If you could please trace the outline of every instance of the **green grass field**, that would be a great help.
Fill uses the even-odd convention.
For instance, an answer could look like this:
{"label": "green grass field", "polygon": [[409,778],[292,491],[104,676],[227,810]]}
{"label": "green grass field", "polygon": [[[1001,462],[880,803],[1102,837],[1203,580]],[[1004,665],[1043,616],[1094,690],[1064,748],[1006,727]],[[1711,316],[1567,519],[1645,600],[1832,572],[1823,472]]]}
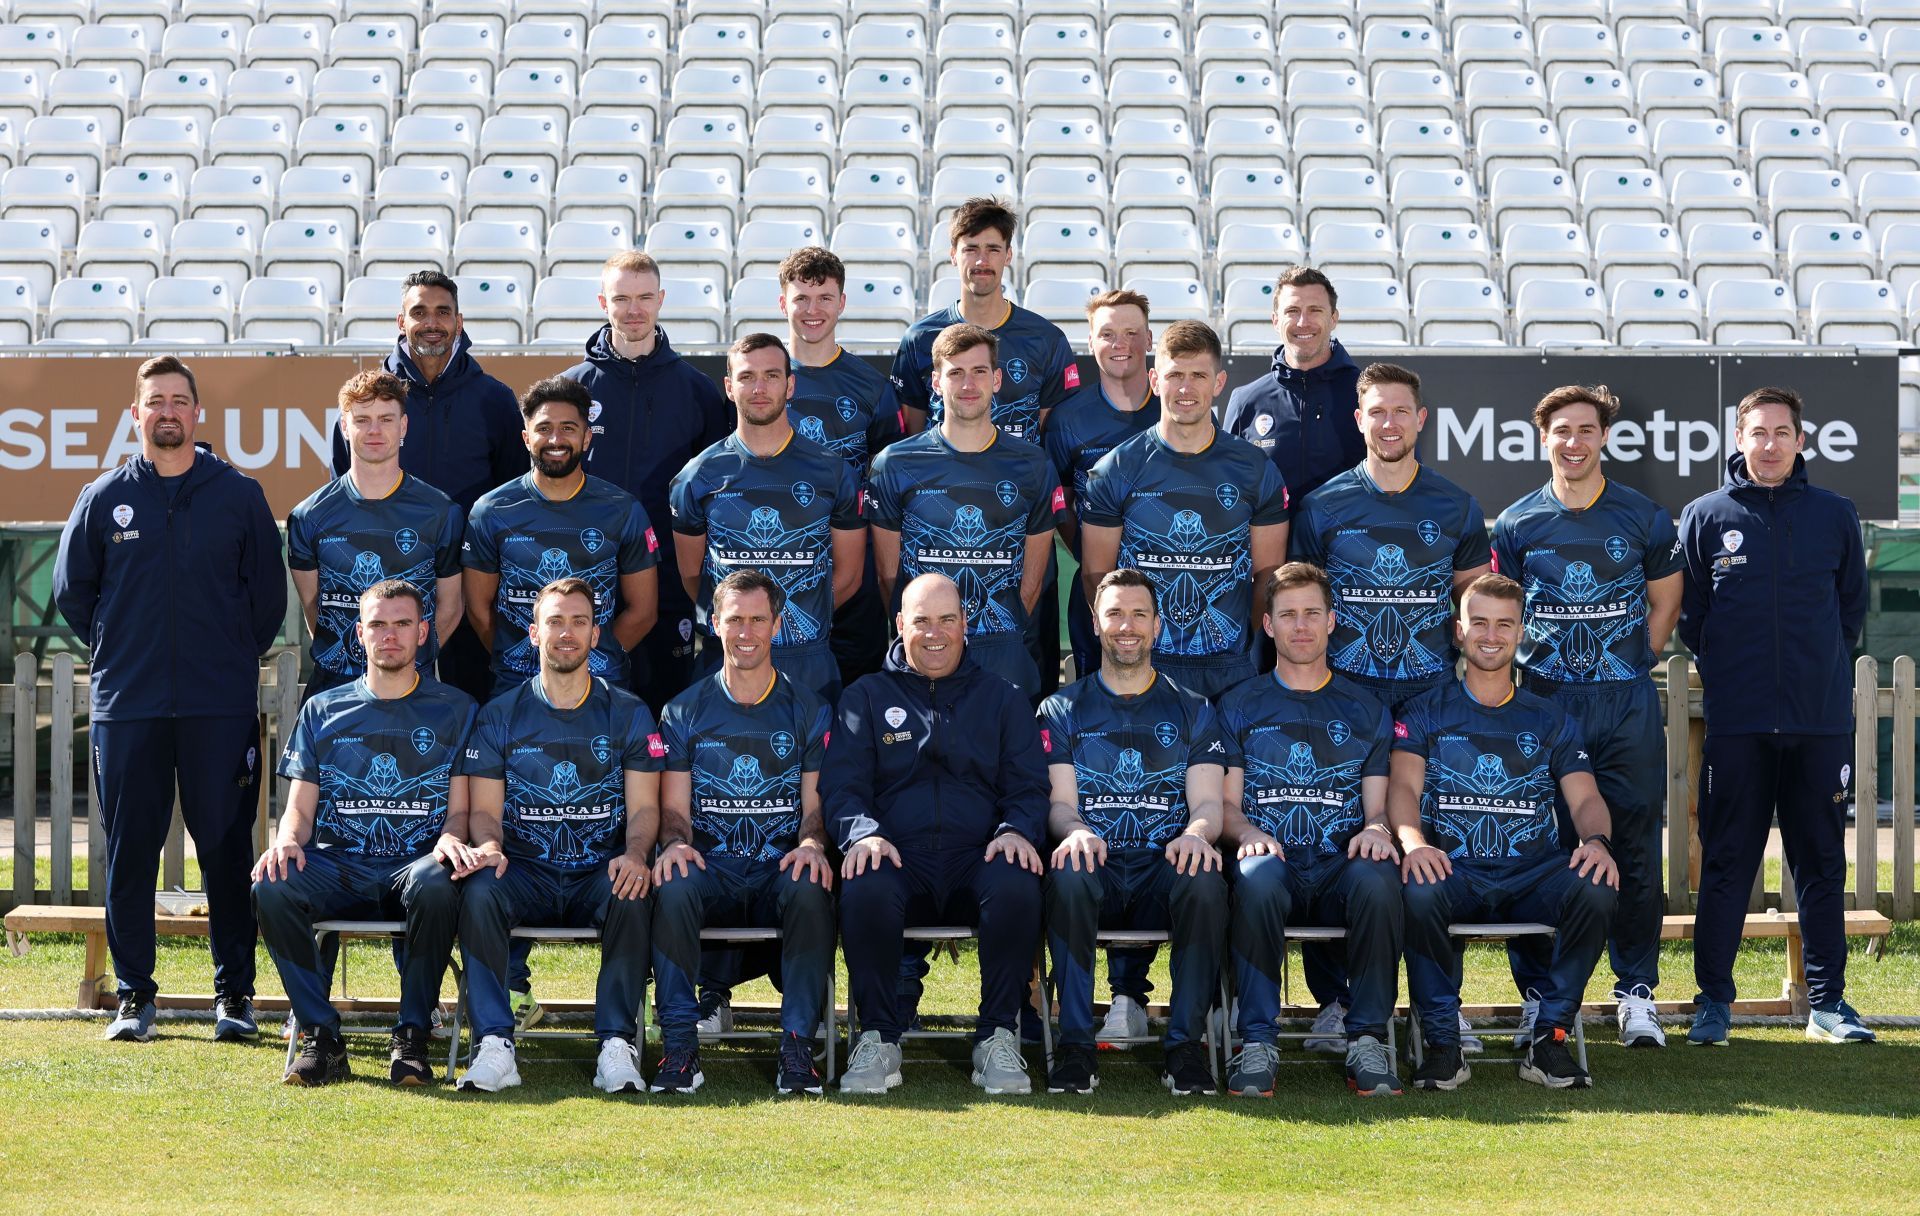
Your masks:
{"label": "green grass field", "polygon": [[[98,1021],[0,1022],[0,1148],[0,1212],[60,1212],[136,1203],[173,1209],[468,1211],[489,1200],[512,1212],[576,1212],[591,1202],[696,1205],[704,1212],[820,1211],[859,1206],[905,1211],[1249,1211],[1277,1200],[1318,1210],[1381,1211],[1428,1203],[1486,1212],[1582,1212],[1682,1205],[1737,1212],[1913,1212],[1920,1183],[1920,1030],[1891,1030],[1871,1049],[1805,1044],[1796,1028],[1738,1028],[1733,1048],[1626,1052],[1606,1024],[1589,1026],[1595,1090],[1552,1094],[1518,1081],[1510,1064],[1483,1063],[1463,1091],[1363,1102],[1345,1094],[1334,1060],[1289,1050],[1274,1101],[1172,1100],[1157,1084],[1157,1050],[1103,1055],[1102,1088],[1090,1098],[987,1099],[967,1083],[961,1047],[910,1043],[906,1086],[884,1099],[775,1102],[769,1060],[746,1047],[704,1051],[707,1088],[689,1098],[608,1098],[591,1091],[587,1043],[538,1043],[523,1048],[524,1087],[498,1096],[392,1090],[384,1079],[384,1038],[356,1041],[354,1083],[311,1093],[280,1087],[281,1045],[213,1045],[205,1022],[161,1022],[161,1039],[149,1045],[104,1045]],[[1920,926],[1901,926],[1879,960],[1856,950],[1849,965],[1851,998],[1867,1013],[1920,1013]],[[66,1005],[81,961],[78,939],[49,938],[0,963],[0,1008]],[[591,989],[591,951],[542,947],[533,958],[539,994],[581,997]],[[163,989],[207,990],[204,943],[165,942],[159,960]],[[925,1008],[964,1013],[975,971],[968,957],[935,964]],[[396,986],[381,945],[350,946],[347,973],[357,994],[391,994]],[[1740,959],[1743,993],[1775,995],[1784,959],[1779,943],[1752,943]],[[1468,956],[1468,1000],[1512,1000],[1501,954],[1477,947]],[[1690,994],[1690,957],[1684,944],[1664,953],[1668,997]],[[772,1000],[764,981],[741,989],[741,1002]],[[263,954],[260,990],[278,990]]]}

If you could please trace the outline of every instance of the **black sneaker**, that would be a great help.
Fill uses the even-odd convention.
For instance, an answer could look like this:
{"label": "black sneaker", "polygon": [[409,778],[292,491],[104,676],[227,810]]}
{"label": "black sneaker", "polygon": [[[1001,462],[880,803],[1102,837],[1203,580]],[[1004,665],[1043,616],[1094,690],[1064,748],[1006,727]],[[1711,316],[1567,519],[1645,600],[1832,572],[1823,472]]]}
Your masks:
{"label": "black sneaker", "polygon": [[258,1036],[258,1028],[251,1000],[248,996],[223,994],[216,997],[214,1038],[218,1041],[231,1042],[252,1040]]}
{"label": "black sneaker", "polygon": [[669,1044],[658,1066],[650,1090],[655,1093],[677,1093],[697,1091],[705,1081],[700,1069],[697,1045],[690,1043],[685,1045]]}
{"label": "black sneaker", "polygon": [[1414,1073],[1413,1084],[1420,1089],[1452,1091],[1471,1078],[1471,1069],[1466,1063],[1458,1043],[1438,1044],[1429,1043],[1423,1061]]}
{"label": "black sneaker", "polygon": [[1570,1048],[1570,1039],[1566,1029],[1555,1027],[1548,1033],[1535,1035],[1519,1068],[1520,1079],[1551,1088],[1584,1088],[1592,1085],[1590,1074],[1578,1064]]}
{"label": "black sneaker", "polygon": [[1162,1080],[1173,1096],[1212,1095],[1216,1093],[1216,1086],[1207,1062],[1203,1044],[1189,1041],[1177,1044],[1167,1051]]}
{"label": "black sneaker", "polygon": [[433,1079],[433,1071],[428,1059],[429,1034],[426,1030],[408,1025],[396,1027],[390,1037],[390,1056],[389,1079],[396,1084],[418,1086],[430,1084]]}
{"label": "black sneaker", "polygon": [[348,1079],[350,1071],[344,1042],[338,1031],[321,1028],[302,1033],[301,1050],[284,1075],[283,1083],[291,1086],[316,1087]]}
{"label": "black sneaker", "polygon": [[1097,1057],[1095,1050],[1079,1044],[1062,1044],[1056,1048],[1052,1067],[1048,1075],[1048,1093],[1089,1093],[1098,1086]]}
{"label": "black sneaker", "polygon": [[814,1041],[810,1038],[787,1032],[782,1035],[779,1051],[776,1093],[780,1095],[822,1095],[823,1082],[814,1064]]}

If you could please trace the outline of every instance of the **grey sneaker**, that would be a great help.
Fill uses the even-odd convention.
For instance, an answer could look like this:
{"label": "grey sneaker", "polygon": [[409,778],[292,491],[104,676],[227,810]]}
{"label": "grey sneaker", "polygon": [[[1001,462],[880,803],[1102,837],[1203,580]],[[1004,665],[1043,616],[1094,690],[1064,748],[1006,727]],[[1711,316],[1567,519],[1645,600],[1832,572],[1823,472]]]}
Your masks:
{"label": "grey sneaker", "polygon": [[1346,1042],[1345,1021],[1348,1010],[1344,1004],[1334,1002],[1320,1008],[1310,1029],[1310,1036],[1304,1040],[1303,1047],[1306,1051],[1331,1054],[1344,1052]]}
{"label": "grey sneaker", "polygon": [[1521,1014],[1513,1036],[1513,1044],[1515,1048],[1524,1051],[1532,1039],[1534,1027],[1537,1021],[1541,998],[1537,989],[1528,989],[1523,996]]}
{"label": "grey sneaker", "polygon": [[1134,997],[1116,993],[1112,998],[1108,1011],[1096,1035],[1097,1046],[1103,1050],[1128,1050],[1133,1044],[1121,1040],[1145,1038],[1148,1034],[1148,1018],[1145,1010]]}
{"label": "grey sneaker", "polygon": [[1843,1000],[1825,1008],[1814,1009],[1810,1014],[1805,1033],[1806,1038],[1813,1041],[1831,1043],[1876,1042],[1876,1037],[1873,1031],[1864,1025],[1858,1013]]}
{"label": "grey sneaker", "polygon": [[883,1042],[878,1031],[869,1030],[861,1033],[857,1038],[846,1069],[839,1080],[842,1093],[857,1094],[875,1094],[884,1093],[901,1084],[902,1051],[899,1044]]}
{"label": "grey sneaker", "polygon": [[1278,1052],[1276,1045],[1249,1040],[1230,1061],[1227,1088],[1229,1094],[1241,1097],[1272,1097],[1277,1076]]}
{"label": "grey sneaker", "polygon": [[1394,1069],[1392,1058],[1386,1046],[1374,1036],[1363,1035],[1348,1043],[1345,1066],[1346,1080],[1350,1089],[1359,1097],[1398,1096],[1404,1092]]}
{"label": "grey sneaker", "polygon": [[108,1025],[103,1036],[105,1040],[148,1042],[155,1038],[154,1024],[156,1013],[156,1004],[152,999],[126,995],[121,998],[116,1015]]}
{"label": "grey sneaker", "polygon": [[229,1042],[252,1040],[258,1036],[258,1025],[250,997],[242,995],[219,995],[215,1002],[215,1019],[214,1037],[216,1041]]}
{"label": "grey sneaker", "polygon": [[988,1039],[975,1043],[972,1055],[972,1081],[990,1095],[1023,1095],[1031,1093],[1031,1084],[1017,1038],[1011,1030],[999,1027]]}

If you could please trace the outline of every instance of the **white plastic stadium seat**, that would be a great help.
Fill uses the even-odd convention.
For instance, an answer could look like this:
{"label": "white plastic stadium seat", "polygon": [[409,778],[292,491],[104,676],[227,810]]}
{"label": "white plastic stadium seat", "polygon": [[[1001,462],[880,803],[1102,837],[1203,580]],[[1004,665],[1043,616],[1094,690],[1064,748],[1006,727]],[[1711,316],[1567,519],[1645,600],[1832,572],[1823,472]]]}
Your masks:
{"label": "white plastic stadium seat", "polygon": [[75,256],[76,274],[93,279],[117,278],[126,281],[137,298],[144,293],[146,286],[164,273],[166,258],[164,241],[167,229],[153,222],[98,220],[86,224],[79,233]]}
{"label": "white plastic stadium seat", "polygon": [[1546,280],[1536,279],[1524,283],[1516,293],[1515,324],[1518,343],[1525,347],[1549,342],[1608,343],[1610,328],[1605,296],[1600,285],[1589,279]]}
{"label": "white plastic stadium seat", "polygon": [[1215,252],[1223,298],[1230,292],[1234,284],[1243,280],[1272,283],[1287,266],[1306,263],[1306,250],[1295,225],[1235,222],[1220,229]]}
{"label": "white plastic stadium seat", "polygon": [[1505,301],[1497,284],[1487,279],[1463,279],[1459,280],[1435,280],[1423,284],[1415,299],[1414,309],[1416,342],[1420,344],[1500,344],[1506,341]]}
{"label": "white plastic stadium seat", "polygon": [[1594,243],[1594,259],[1603,289],[1609,292],[1620,282],[1630,277],[1677,278],[1685,276],[1686,256],[1678,233],[1673,225],[1664,223],[1610,223],[1601,227]]}
{"label": "white plastic stadium seat", "polygon": [[210,345],[224,344],[232,339],[235,327],[234,296],[227,284],[218,279],[178,277],[162,277],[154,280],[146,290],[143,303],[144,338]]}
{"label": "white plastic stadium seat", "polygon": [[100,187],[97,214],[99,219],[142,221],[163,224],[167,230],[184,216],[186,201],[185,180],[171,169],[147,168],[121,165],[107,170]]}
{"label": "white plastic stadium seat", "polygon": [[1686,237],[1687,259],[1696,285],[1706,292],[1722,281],[1767,281],[1776,277],[1778,270],[1775,246],[1770,232],[1764,225],[1751,222],[1710,222],[1696,225]]}
{"label": "white plastic stadium seat", "polygon": [[48,311],[47,337],[58,340],[120,345],[131,344],[138,336],[138,297],[124,278],[97,279],[76,276],[64,279],[54,286]]}
{"label": "white plastic stadium seat", "polygon": [[246,223],[219,219],[187,219],[175,225],[170,236],[168,275],[217,278],[227,286],[229,298],[237,298],[242,288],[258,269],[258,236]]}
{"label": "white plastic stadium seat", "polygon": [[1612,293],[1611,306],[1615,327],[1615,342],[1624,346],[1650,342],[1697,341],[1705,338],[1705,324],[1700,300],[1692,284],[1683,279],[1633,279],[1621,283]]}
{"label": "white plastic stadium seat", "polygon": [[531,292],[542,271],[545,261],[544,242],[545,230],[527,222],[470,220],[456,230],[452,248],[455,275],[510,281],[517,284],[523,296]]}
{"label": "white plastic stadium seat", "polygon": [[1802,224],[1789,234],[1786,252],[1789,281],[1797,298],[1812,299],[1820,283],[1839,281],[1864,281],[1878,278],[1878,253],[1875,242],[1863,226]]}
{"label": "white plastic stadium seat", "polygon": [[1407,293],[1399,282],[1390,279],[1358,278],[1341,282],[1339,286],[1342,336],[1348,343],[1376,345],[1394,345],[1409,344],[1414,340],[1414,326],[1407,300]]}
{"label": "white plastic stadium seat", "polygon": [[21,279],[0,277],[0,344],[25,345],[33,342],[39,329],[37,304],[30,284]]}
{"label": "white plastic stadium seat", "polygon": [[1456,225],[1421,223],[1409,227],[1401,243],[1401,254],[1408,289],[1415,292],[1426,281],[1433,278],[1492,277],[1493,255],[1485,234],[1479,225]]}
{"label": "white plastic stadium seat", "polygon": [[1812,294],[1809,311],[1809,338],[1816,344],[1849,345],[1877,345],[1900,344],[1904,337],[1903,315],[1890,283],[1884,280],[1821,283]]}
{"label": "white plastic stadium seat", "polygon": [[529,333],[528,295],[515,279],[455,275],[466,331],[477,344],[516,344],[526,341]]}
{"label": "white plastic stadium seat", "polygon": [[1798,315],[1793,294],[1786,282],[1776,279],[1753,282],[1722,281],[1707,289],[1708,340],[1717,346],[1746,342],[1799,341]]}
{"label": "white plastic stadium seat", "polygon": [[533,332],[529,335],[532,341],[578,344],[586,333],[606,319],[599,303],[600,281],[597,275],[547,276],[534,288],[532,310]]}
{"label": "white plastic stadium seat", "polygon": [[380,219],[369,223],[362,235],[358,252],[361,276],[402,278],[416,270],[428,268],[448,271],[451,261],[451,246],[448,230],[440,224],[423,220]]}
{"label": "white plastic stadium seat", "polygon": [[50,223],[34,220],[0,219],[0,275],[29,284],[35,304],[44,305],[50,298],[53,286],[60,276],[62,265],[59,235]]}

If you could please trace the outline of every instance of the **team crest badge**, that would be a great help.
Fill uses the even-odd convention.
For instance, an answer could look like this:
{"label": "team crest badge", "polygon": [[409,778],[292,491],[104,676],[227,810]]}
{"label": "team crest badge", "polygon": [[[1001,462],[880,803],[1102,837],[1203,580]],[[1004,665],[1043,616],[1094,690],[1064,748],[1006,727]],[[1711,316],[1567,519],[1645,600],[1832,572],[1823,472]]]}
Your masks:
{"label": "team crest badge", "polygon": [[693,623],[690,619],[682,618],[678,623],[678,631],[683,642],[691,640],[693,628]]}
{"label": "team crest badge", "polygon": [[1155,737],[1163,747],[1171,747],[1178,739],[1178,730],[1173,723],[1166,721],[1160,721],[1154,728]]}
{"label": "team crest badge", "polygon": [[1331,720],[1327,726],[1327,734],[1331,741],[1337,746],[1343,745],[1351,736],[1350,726],[1342,720]]}
{"label": "team crest badge", "polygon": [[411,732],[411,742],[417,753],[424,756],[431,751],[436,741],[436,736],[430,728],[424,727],[418,727]]}
{"label": "team crest badge", "polygon": [[395,545],[400,554],[404,556],[410,554],[413,548],[419,544],[418,532],[410,528],[403,528],[395,533],[394,538]]}
{"label": "team crest badge", "polygon": [[772,749],[778,758],[783,760],[793,751],[794,737],[788,732],[781,731],[773,734],[770,740]]}
{"label": "team crest badge", "polygon": [[1006,374],[1017,384],[1023,383],[1028,375],[1028,366],[1025,360],[1019,358],[1009,359],[1005,366]]}
{"label": "team crest badge", "polygon": [[1605,550],[1610,558],[1617,563],[1625,561],[1629,551],[1629,546],[1623,537],[1615,535],[1607,538],[1605,542]]}
{"label": "team crest badge", "polygon": [[903,725],[907,717],[906,711],[902,707],[895,706],[887,709],[883,716],[890,727],[897,729]]}
{"label": "team crest badge", "polygon": [[602,403],[596,400],[591,402],[588,414],[588,420],[590,424],[598,421],[603,411]]}
{"label": "team crest badge", "polygon": [[1722,545],[1729,554],[1738,552],[1745,540],[1742,531],[1731,529],[1723,532]]}
{"label": "team crest badge", "polygon": [[1241,494],[1239,488],[1229,483],[1222,483],[1216,487],[1216,498],[1225,509],[1232,510],[1240,499]]}
{"label": "team crest badge", "polygon": [[1421,541],[1428,546],[1434,546],[1440,538],[1441,533],[1438,524],[1431,520],[1421,520],[1417,526],[1417,533]]}
{"label": "team crest badge", "polygon": [[1264,437],[1270,434],[1274,426],[1274,420],[1271,414],[1262,413],[1256,416],[1254,423],[1254,429],[1257,435]]}
{"label": "team crest badge", "polygon": [[114,521],[119,527],[124,528],[129,525],[134,515],[132,507],[123,503],[114,507],[111,514]]}
{"label": "team crest badge", "polygon": [[803,507],[808,507],[815,498],[815,488],[808,482],[803,481],[792,484],[791,493],[796,502]]}
{"label": "team crest badge", "polygon": [[1523,755],[1530,759],[1536,754],[1540,746],[1540,739],[1531,732],[1523,732],[1516,737],[1516,742]]}
{"label": "team crest badge", "polygon": [[1018,495],[1018,489],[1012,481],[1002,480],[996,486],[996,495],[1003,506],[1011,508]]}
{"label": "team crest badge", "polygon": [[590,749],[596,760],[603,764],[608,762],[611,752],[611,746],[609,737],[604,735],[598,735],[591,740]]}
{"label": "team crest badge", "polygon": [[851,397],[841,396],[835,400],[835,408],[844,421],[852,421],[857,411],[857,404]]}
{"label": "team crest badge", "polygon": [[599,529],[590,527],[582,531],[580,535],[581,543],[589,554],[596,553],[605,542],[605,534]]}

